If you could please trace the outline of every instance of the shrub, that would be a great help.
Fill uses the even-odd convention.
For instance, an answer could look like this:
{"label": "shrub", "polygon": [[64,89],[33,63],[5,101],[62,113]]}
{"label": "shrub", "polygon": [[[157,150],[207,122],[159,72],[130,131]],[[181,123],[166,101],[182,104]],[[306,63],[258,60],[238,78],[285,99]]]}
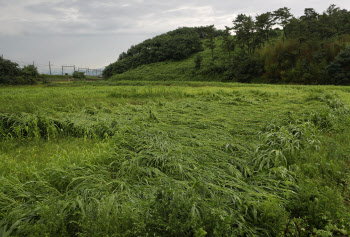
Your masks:
{"label": "shrub", "polygon": [[25,66],[22,70],[19,68],[17,63],[1,58],[0,59],[0,84],[15,85],[35,84],[37,76],[39,75],[36,67],[32,65]]}
{"label": "shrub", "polygon": [[27,77],[30,77],[37,78],[39,75],[37,68],[33,65],[26,65],[28,66],[24,66],[24,68],[22,70],[22,74]]}
{"label": "shrub", "polygon": [[201,68],[202,60],[203,62],[203,57],[199,54],[198,53],[197,58],[196,56],[194,63],[195,61],[195,69],[199,70]]}
{"label": "shrub", "polygon": [[247,83],[251,82],[251,80],[262,75],[264,67],[264,66],[263,62],[259,59],[253,56],[244,55],[240,55],[234,57],[232,66],[225,75],[227,79],[231,80],[235,80],[239,82]]}
{"label": "shrub", "polygon": [[82,79],[86,78],[84,72],[82,72],[74,71],[72,76],[74,77],[72,78],[78,79]]}
{"label": "shrub", "polygon": [[19,69],[18,64],[2,58],[0,58],[0,84],[11,84],[11,80],[15,77],[20,76],[21,72],[20,67]]}
{"label": "shrub", "polygon": [[326,70],[328,74],[328,83],[333,84],[339,85],[340,84],[346,84],[350,82],[350,47],[348,47],[340,53],[339,54],[332,63],[327,66]]}

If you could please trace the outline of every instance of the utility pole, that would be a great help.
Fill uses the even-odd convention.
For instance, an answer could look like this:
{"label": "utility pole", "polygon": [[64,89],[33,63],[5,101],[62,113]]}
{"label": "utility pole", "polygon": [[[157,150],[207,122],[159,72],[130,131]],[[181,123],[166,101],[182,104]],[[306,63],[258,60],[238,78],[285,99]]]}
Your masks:
{"label": "utility pole", "polygon": [[64,67],[69,68],[74,68],[74,72],[75,70],[75,65],[70,66],[64,65],[62,65],[62,76],[63,74],[63,68],[66,68]]}
{"label": "utility pole", "polygon": [[[97,77],[97,73],[98,69],[91,69],[92,73],[92,76],[95,74]],[[94,72],[95,72],[95,73],[94,74]]]}
{"label": "utility pole", "polygon": [[49,60],[49,67],[50,75],[52,75],[51,72],[51,65]]}

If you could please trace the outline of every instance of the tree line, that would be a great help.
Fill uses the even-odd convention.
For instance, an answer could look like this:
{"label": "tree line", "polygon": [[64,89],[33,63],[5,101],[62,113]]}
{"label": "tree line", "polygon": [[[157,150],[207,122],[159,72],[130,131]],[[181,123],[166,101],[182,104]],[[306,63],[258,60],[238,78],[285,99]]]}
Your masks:
{"label": "tree line", "polygon": [[[349,46],[350,40],[350,11],[331,5],[321,15],[312,8],[305,8],[303,16],[297,17],[292,15],[289,8],[284,7],[271,12],[262,13],[254,18],[245,14],[238,15],[233,21],[233,26],[225,28],[221,35],[221,49],[227,53],[228,59],[223,63],[216,62],[201,72],[205,74],[209,72],[219,74],[225,80],[233,80],[243,82],[249,82],[255,78],[268,82],[277,83],[322,84],[346,84],[350,82],[350,50]],[[215,59],[213,51],[217,47],[213,43],[213,37],[208,37],[205,44],[211,49],[213,62]],[[200,68],[198,59],[195,60],[196,68]]]}

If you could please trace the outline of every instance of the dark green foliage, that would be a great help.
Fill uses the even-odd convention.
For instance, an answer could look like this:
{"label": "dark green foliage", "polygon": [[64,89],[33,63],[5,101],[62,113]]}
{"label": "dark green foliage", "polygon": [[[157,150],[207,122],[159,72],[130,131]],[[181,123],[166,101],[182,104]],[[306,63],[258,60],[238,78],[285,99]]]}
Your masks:
{"label": "dark green foliage", "polygon": [[226,72],[228,68],[227,67],[225,64],[217,63],[211,60],[208,65],[204,68],[202,66],[202,70],[200,71],[200,75],[209,78],[215,78],[219,77],[219,79],[222,75],[222,74]]}
{"label": "dark green foliage", "polygon": [[15,77],[13,77],[9,78],[6,84],[6,81],[5,84],[12,85],[33,85],[37,83],[37,78],[27,76],[23,75]]}
{"label": "dark green foliage", "polygon": [[137,45],[131,47],[127,52],[120,55],[118,61],[106,67],[103,73],[104,78],[108,78],[113,75],[122,73],[130,69],[135,68],[141,65],[164,61],[167,60],[179,60],[184,59],[194,53],[202,50],[202,44],[201,46],[200,36],[195,28],[179,28],[179,29],[163,34],[147,40]]}
{"label": "dark green foliage", "polygon": [[16,85],[35,84],[38,76],[39,75],[36,67],[32,65],[25,66],[22,70],[18,67],[18,64],[2,58],[0,56],[0,84]]}
{"label": "dark green foliage", "polygon": [[256,23],[255,21],[256,33],[256,43],[260,45],[264,44],[265,41],[269,42],[270,30],[271,32],[272,27],[275,23],[273,20],[273,14],[270,12],[266,12],[268,13],[259,14],[261,15],[256,16]]}
{"label": "dark green foliage", "polygon": [[13,82],[14,78],[15,78],[21,75],[21,71],[18,66],[18,64],[14,63],[9,60],[4,59],[0,57],[0,84],[15,84],[17,83]]}
{"label": "dark green foliage", "polygon": [[242,55],[237,55],[233,57],[233,63],[228,70],[224,73],[225,80],[232,81],[236,81],[244,83],[249,83],[253,79],[262,75],[264,69],[264,65],[263,63],[259,58],[250,56],[245,54],[240,54]]}
{"label": "dark green foliage", "polygon": [[[284,34],[283,39],[273,44],[262,47],[257,53],[264,61],[264,66],[265,76],[270,82],[279,83],[318,84],[342,84],[347,83],[348,72],[345,50],[342,59],[339,58],[340,63],[337,63],[335,58],[339,52],[343,50],[350,41],[348,34],[350,14],[347,10],[341,10],[332,4],[323,14],[319,14],[312,8],[305,8],[304,15],[299,18],[292,17],[288,8],[283,8],[279,9],[273,13],[275,23],[282,25]],[[261,25],[268,19],[269,13],[257,16],[256,21],[257,32],[254,37],[259,41],[259,35],[262,35]]]}
{"label": "dark green foliage", "polygon": [[195,61],[195,69],[199,70],[200,69],[202,64],[203,58],[199,53],[197,56],[197,58],[196,56],[194,63]]}
{"label": "dark green foliage", "polygon": [[[350,13],[346,10],[341,10],[332,5],[322,14],[318,14],[313,8],[305,8],[304,15],[299,18],[292,17],[287,8],[282,8],[274,12],[275,20],[283,26],[284,38],[276,43],[261,48],[257,54],[264,59],[265,76],[270,82],[279,83],[319,84],[337,84],[345,83],[344,78],[346,78],[344,69],[341,69],[339,64],[333,62],[337,54],[344,49],[350,40],[348,36],[343,34],[347,31],[347,24],[333,24],[342,19],[350,19]],[[328,77],[327,73],[333,75]],[[335,72],[339,72],[338,76]]]}
{"label": "dark green foliage", "polygon": [[[195,31],[199,34],[201,39],[203,39],[207,38],[207,37],[209,33],[208,31],[209,31],[213,30],[209,28],[212,26],[203,26],[199,27],[194,27]],[[214,33],[214,37],[216,37],[220,36],[224,34],[224,31],[223,30],[219,30],[214,28],[212,33],[213,35]]]}
{"label": "dark green foliage", "polygon": [[326,69],[328,74],[328,79],[327,84],[334,84],[338,85],[343,84],[349,84],[350,82],[350,47],[348,47],[340,53],[330,65],[328,65]]}
{"label": "dark green foliage", "polygon": [[20,70],[17,63],[12,62],[9,60],[3,59],[1,56],[0,58],[0,74],[1,78],[7,76],[16,76],[20,75]]}
{"label": "dark green foliage", "polygon": [[214,25],[212,25],[207,28],[207,32],[205,44],[211,51],[212,60],[214,60],[214,50],[216,47],[215,40],[215,36],[214,34],[215,30]]}
{"label": "dark green foliage", "polygon": [[277,83],[287,83],[310,84],[335,84],[331,77],[327,76],[327,71],[326,67],[334,61],[337,54],[342,51],[350,40],[349,36],[343,36],[328,42],[308,41],[300,43],[299,39],[290,39],[283,41],[281,40],[273,45],[267,45],[256,52],[264,62],[265,73],[264,77],[268,79],[270,82]]}
{"label": "dark green foliage", "polygon": [[33,65],[26,65],[28,66],[24,66],[22,70],[22,74],[25,76],[35,78],[37,78],[39,75],[37,68]]}
{"label": "dark green foliage", "polygon": [[314,9],[310,8],[305,8],[304,15],[299,18],[295,18],[291,19],[289,23],[285,26],[285,30],[288,34],[289,38],[293,38],[298,39],[300,43],[310,40],[321,40],[328,39],[336,35],[341,35],[350,33],[349,28],[350,12],[346,10],[341,10],[332,5],[322,14],[318,14]]}
{"label": "dark green foliage", "polygon": [[85,75],[85,73],[83,72],[74,71],[72,75],[73,78],[78,79],[82,79],[86,78]]}
{"label": "dark green foliage", "polygon": [[283,28],[283,38],[285,38],[287,37],[286,30],[286,26],[289,22],[292,17],[292,14],[290,13],[290,9],[286,7],[282,8],[280,8],[277,10],[273,12],[274,20],[277,24],[280,24]]}
{"label": "dark green foliage", "polygon": [[225,30],[222,35],[223,41],[221,45],[221,48],[225,51],[227,52],[229,60],[231,58],[231,54],[233,50],[234,52],[235,46],[235,44],[233,36],[230,34],[231,28],[230,28],[226,26],[225,29]]}
{"label": "dark green foliage", "polygon": [[237,43],[241,48],[243,50],[247,50],[247,52],[251,55],[256,47],[254,33],[254,22],[252,17],[244,14],[239,14],[233,22],[234,25],[233,28],[236,34],[236,39]]}

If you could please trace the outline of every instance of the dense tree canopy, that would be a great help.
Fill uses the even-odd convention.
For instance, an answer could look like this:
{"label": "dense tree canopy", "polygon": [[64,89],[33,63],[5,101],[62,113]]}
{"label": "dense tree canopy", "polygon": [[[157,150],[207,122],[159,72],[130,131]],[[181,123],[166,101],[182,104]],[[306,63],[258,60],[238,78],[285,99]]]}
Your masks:
{"label": "dense tree canopy", "polygon": [[328,75],[329,80],[332,80],[328,83],[335,84],[348,84],[350,81],[350,46],[349,46],[337,56],[333,62],[326,68]]}
{"label": "dense tree canopy", "polygon": [[[350,41],[350,12],[332,5],[328,9],[321,14],[317,13],[313,8],[306,8],[303,15],[297,18],[292,15],[289,8],[281,8],[275,11],[265,13],[258,15],[254,18],[243,14],[238,15],[233,22],[234,37],[234,41],[240,49],[227,68],[231,79],[238,81],[251,81],[247,78],[259,77],[274,83],[322,84],[342,84],[350,82],[348,78],[349,74],[344,68],[350,67],[350,55],[346,48]],[[272,43],[270,40],[270,35],[275,35],[277,31],[277,37]],[[248,68],[260,68],[261,62],[263,66],[263,70],[248,70]],[[282,35],[278,33],[277,27],[282,27]],[[249,55],[250,59],[248,60],[245,55]],[[236,60],[238,56],[241,60]]]}

